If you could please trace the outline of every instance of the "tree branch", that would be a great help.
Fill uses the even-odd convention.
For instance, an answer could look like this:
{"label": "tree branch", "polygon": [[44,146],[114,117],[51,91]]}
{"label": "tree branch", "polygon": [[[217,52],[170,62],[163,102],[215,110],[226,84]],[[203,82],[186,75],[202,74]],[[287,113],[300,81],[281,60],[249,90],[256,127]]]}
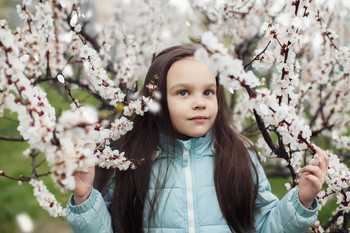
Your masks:
{"label": "tree branch", "polygon": [[334,225],[334,223],[343,213],[343,211],[341,210],[339,210],[326,224],[322,227],[324,230],[328,229],[333,223]]}

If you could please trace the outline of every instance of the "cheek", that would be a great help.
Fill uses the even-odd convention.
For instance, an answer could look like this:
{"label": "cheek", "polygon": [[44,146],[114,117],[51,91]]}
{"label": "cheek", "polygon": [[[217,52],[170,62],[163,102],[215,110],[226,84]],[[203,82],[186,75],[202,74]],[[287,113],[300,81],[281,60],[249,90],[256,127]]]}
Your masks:
{"label": "cheek", "polygon": [[175,115],[179,115],[182,111],[183,113],[184,102],[180,102],[175,98],[170,97],[170,99],[168,96],[167,101],[167,105],[170,116]]}
{"label": "cheek", "polygon": [[169,111],[170,118],[170,122],[175,131],[178,131],[182,124],[181,123],[181,116],[175,111]]}
{"label": "cheek", "polygon": [[178,118],[177,117],[177,113],[176,106],[173,102],[172,104],[171,98],[170,101],[168,98],[167,103],[167,105],[170,118],[173,124],[174,119]]}
{"label": "cheek", "polygon": [[181,115],[181,111],[178,111],[180,110],[176,107],[178,106],[174,106],[169,108],[168,107],[169,111],[170,118],[172,122],[176,121],[177,118],[178,120]]}

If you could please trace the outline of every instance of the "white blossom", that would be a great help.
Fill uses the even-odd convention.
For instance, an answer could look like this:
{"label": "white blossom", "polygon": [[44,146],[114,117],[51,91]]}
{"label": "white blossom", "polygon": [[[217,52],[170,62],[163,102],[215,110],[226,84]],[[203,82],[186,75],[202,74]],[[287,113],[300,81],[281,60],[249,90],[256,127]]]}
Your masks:
{"label": "white blossom", "polygon": [[160,112],[161,108],[161,106],[159,102],[152,99],[147,103],[147,106],[150,112],[154,114],[156,114]]}
{"label": "white blossom", "polygon": [[25,54],[21,56],[20,59],[21,62],[27,62],[29,59],[29,55],[27,54]]}
{"label": "white blossom", "polygon": [[34,228],[34,226],[33,221],[28,214],[24,213],[21,213],[16,215],[16,220],[18,225],[22,232],[32,232]]}
{"label": "white blossom", "polygon": [[58,76],[57,74],[57,78],[59,82],[64,84],[65,80],[63,75],[59,74]]}
{"label": "white blossom", "polygon": [[77,12],[73,12],[72,15],[71,19],[70,20],[70,25],[71,27],[75,27],[77,23],[78,19],[78,15]]}

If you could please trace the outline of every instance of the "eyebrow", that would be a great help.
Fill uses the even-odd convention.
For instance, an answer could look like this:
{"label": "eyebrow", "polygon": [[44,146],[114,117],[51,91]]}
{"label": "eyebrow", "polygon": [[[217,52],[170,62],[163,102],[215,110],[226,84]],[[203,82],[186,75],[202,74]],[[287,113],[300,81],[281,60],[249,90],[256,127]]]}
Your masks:
{"label": "eyebrow", "polygon": [[[169,89],[171,92],[171,90],[185,87],[186,88],[196,86],[190,83],[179,83],[177,84],[176,84]],[[215,88],[217,87],[216,83],[212,82],[214,83],[210,83],[203,85],[207,88]]]}

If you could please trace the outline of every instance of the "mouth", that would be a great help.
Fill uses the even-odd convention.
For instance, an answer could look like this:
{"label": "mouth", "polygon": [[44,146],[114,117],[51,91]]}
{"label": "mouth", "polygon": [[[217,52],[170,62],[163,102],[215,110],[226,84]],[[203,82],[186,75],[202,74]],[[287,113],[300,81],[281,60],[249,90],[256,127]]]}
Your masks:
{"label": "mouth", "polygon": [[204,116],[196,116],[191,118],[188,120],[195,122],[200,123],[204,122],[208,120],[208,117]]}

